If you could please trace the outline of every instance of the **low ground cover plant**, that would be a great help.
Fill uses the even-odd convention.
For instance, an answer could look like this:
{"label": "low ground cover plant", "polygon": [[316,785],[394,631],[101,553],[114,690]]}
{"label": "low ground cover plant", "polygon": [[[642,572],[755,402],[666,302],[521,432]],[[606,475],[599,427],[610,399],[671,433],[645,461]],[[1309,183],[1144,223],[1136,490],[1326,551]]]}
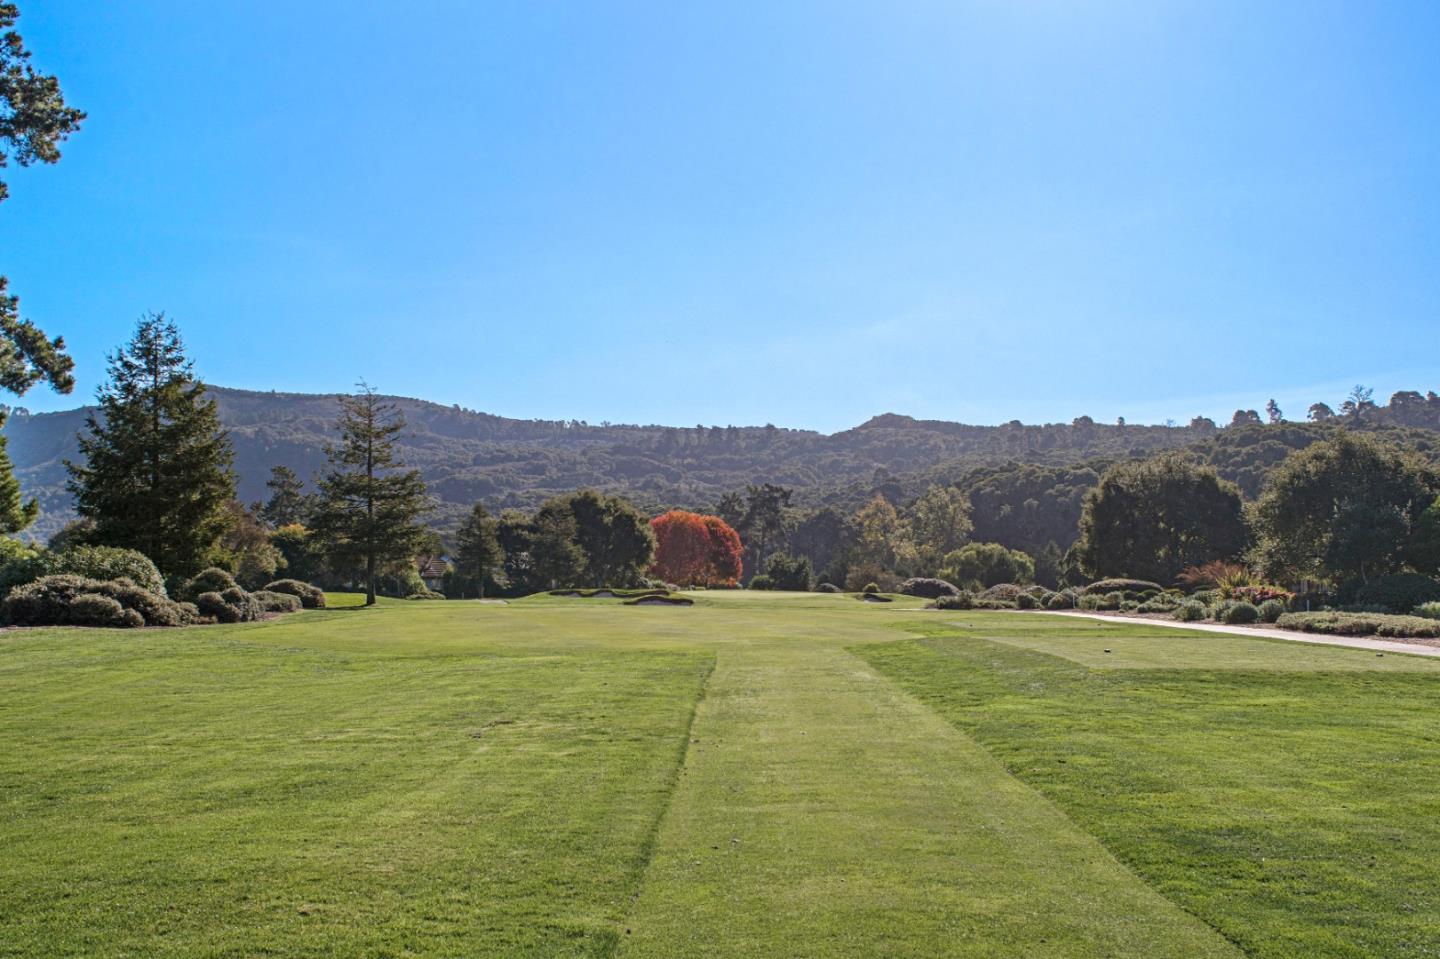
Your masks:
{"label": "low ground cover plant", "polygon": [[1280,616],[1277,623],[1280,627],[1314,633],[1348,636],[1379,636],[1397,638],[1440,638],[1440,620],[1419,616],[1379,613],[1363,613],[1332,611],[1303,613],[1288,613]]}

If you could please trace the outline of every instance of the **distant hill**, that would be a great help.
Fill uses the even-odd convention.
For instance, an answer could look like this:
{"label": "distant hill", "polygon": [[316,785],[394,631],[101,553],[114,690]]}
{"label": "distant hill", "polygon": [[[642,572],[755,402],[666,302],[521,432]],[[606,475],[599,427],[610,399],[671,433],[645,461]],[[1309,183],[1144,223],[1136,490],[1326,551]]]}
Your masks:
{"label": "distant hill", "polygon": [[[1218,428],[1206,419],[1183,426],[1099,424],[1083,416],[1068,424],[977,426],[886,413],[835,435],[766,426],[671,427],[512,419],[416,399],[395,397],[409,424],[400,446],[405,461],[421,470],[438,504],[433,523],[445,530],[477,499],[493,510],[532,507],[552,494],[588,486],[623,494],[646,508],[711,508],[722,494],[750,483],[772,482],[794,487],[798,504],[854,507],[877,490],[899,498],[916,494],[931,481],[954,482],[974,468],[1013,462],[1054,466],[1141,456],[1163,449],[1192,445],[1226,473],[1225,463],[1242,462],[1248,473],[1231,477],[1254,489],[1260,469],[1287,450],[1306,445],[1325,428],[1306,423]],[[334,395],[242,391],[211,386],[235,447],[242,500],[263,499],[270,467],[284,464],[306,478],[321,470],[338,407]],[[25,494],[40,498],[43,513],[31,533],[42,540],[73,516],[62,460],[75,456],[75,438],[92,407],[37,415],[17,408],[4,428]],[[1408,426],[1440,431],[1440,401],[1414,393],[1401,403],[1366,411],[1359,424],[1372,430]],[[1436,437],[1408,432],[1406,442],[1425,444]]]}

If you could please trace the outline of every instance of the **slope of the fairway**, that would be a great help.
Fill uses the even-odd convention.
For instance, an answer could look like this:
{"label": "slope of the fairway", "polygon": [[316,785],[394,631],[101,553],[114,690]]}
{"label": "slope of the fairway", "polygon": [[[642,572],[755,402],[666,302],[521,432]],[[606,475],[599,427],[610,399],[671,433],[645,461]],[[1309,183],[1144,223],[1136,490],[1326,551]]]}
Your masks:
{"label": "slope of the fairway", "polygon": [[603,629],[592,630],[583,650],[566,647],[555,623],[536,625],[550,641],[531,646],[522,627],[508,644],[495,644],[494,608],[470,604],[397,604],[376,609],[305,613],[268,623],[183,630],[41,630],[0,634],[0,957],[607,955],[639,881],[657,823],[674,785],[694,708],[714,657],[701,647],[628,649]]}
{"label": "slope of the fairway", "polygon": [[1015,776],[1041,791],[1165,896],[1216,928],[1254,957],[1395,957],[1440,955],[1440,697],[1440,664],[1424,659],[1237,637],[1153,635],[1142,626],[1087,628],[1036,616],[941,616],[909,627],[931,637],[854,647],[854,652],[989,749]]}

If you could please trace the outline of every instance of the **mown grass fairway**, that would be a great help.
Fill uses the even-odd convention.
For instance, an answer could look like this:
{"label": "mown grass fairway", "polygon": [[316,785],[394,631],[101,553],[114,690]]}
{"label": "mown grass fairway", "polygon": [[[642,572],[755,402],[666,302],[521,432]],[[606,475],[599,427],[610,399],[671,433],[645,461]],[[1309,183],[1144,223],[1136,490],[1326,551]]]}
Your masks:
{"label": "mown grass fairway", "polygon": [[408,603],[307,613],[268,623],[174,631],[12,631],[0,635],[0,956],[1064,956],[1425,956],[1439,951],[1440,661],[1036,616],[921,612],[911,600],[866,605],[848,597],[736,593],[704,596],[694,608],[625,607],[619,601],[541,597],[510,604]]}

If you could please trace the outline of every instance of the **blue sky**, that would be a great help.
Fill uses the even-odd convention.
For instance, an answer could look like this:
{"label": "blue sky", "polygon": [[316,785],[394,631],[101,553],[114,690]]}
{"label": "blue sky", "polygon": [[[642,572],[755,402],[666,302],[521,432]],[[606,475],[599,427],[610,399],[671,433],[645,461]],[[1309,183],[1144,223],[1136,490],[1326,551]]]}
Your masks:
{"label": "blue sky", "polygon": [[146,309],[176,317],[205,379],[244,388],[335,392],[363,376],[383,390],[519,417],[842,429],[883,411],[983,423],[1220,417],[1275,396],[1291,415],[1364,381],[1382,397],[1399,388],[1440,389],[1435,353],[1440,272],[1440,3],[995,0],[973,3],[380,3],[21,0],[21,34],[89,119],[58,166],[6,171],[13,197],[0,208],[0,264],[29,317],[67,338],[79,366],[76,395],[59,398],[38,387],[19,402],[38,411],[89,401],[111,350]]}

